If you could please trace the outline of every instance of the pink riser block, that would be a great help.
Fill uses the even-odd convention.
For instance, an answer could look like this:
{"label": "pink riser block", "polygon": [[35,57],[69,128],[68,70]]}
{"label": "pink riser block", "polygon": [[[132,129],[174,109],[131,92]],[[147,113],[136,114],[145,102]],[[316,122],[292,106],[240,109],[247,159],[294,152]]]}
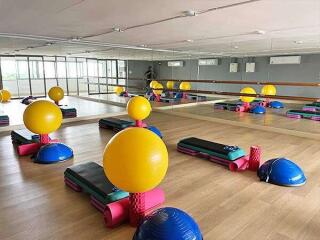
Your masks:
{"label": "pink riser block", "polygon": [[[124,222],[129,220],[129,198],[123,198],[125,199],[108,204],[107,205],[104,211],[104,217],[107,227],[111,227],[111,228],[121,224]],[[165,201],[164,193],[162,189],[158,188],[149,191],[145,193],[144,205],[144,209],[143,211],[144,215],[147,215],[150,211],[159,206]]]}
{"label": "pink riser block", "polygon": [[[20,145],[17,147],[18,155],[21,156],[25,156],[33,154],[38,152],[38,151],[42,145],[43,144],[37,143],[29,143],[31,144],[26,144]],[[55,143],[60,141],[56,139],[55,139],[54,140],[50,140],[50,143]]]}

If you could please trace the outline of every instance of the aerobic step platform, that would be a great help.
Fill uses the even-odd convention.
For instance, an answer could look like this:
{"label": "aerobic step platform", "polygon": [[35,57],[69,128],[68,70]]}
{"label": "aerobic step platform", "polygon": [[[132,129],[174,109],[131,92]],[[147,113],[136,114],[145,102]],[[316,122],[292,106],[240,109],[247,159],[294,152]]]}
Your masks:
{"label": "aerobic step platform", "polygon": [[192,138],[187,138],[179,141],[177,145],[177,149],[178,151],[186,154],[203,158],[207,159],[211,161],[228,167],[231,171],[241,170],[245,170],[247,162],[248,162],[248,158],[245,154],[244,150],[236,146],[231,146],[217,143],[197,138],[191,137]]}
{"label": "aerobic step platform", "polygon": [[172,103],[180,101],[180,99],[179,98],[169,97],[160,97],[160,100],[161,102]]}
{"label": "aerobic step platform", "polygon": [[117,189],[106,177],[103,168],[98,163],[93,162],[86,163],[69,167],[65,170],[64,175],[65,184],[74,190],[80,192],[82,191],[89,194],[91,197],[91,203],[99,210],[103,212],[104,209],[107,204],[128,197],[129,195],[128,193]]}
{"label": "aerobic step platform", "polygon": [[315,102],[311,104],[308,104],[304,105],[303,109],[301,110],[306,111],[320,111],[320,102]]}
{"label": "aerobic step platform", "polygon": [[1,126],[5,126],[9,125],[9,117],[6,115],[0,115],[0,128]]}
{"label": "aerobic step platform", "polygon": [[115,118],[104,118],[99,120],[99,126],[100,128],[111,129],[115,131],[120,131],[128,127],[136,125],[135,124],[135,123],[131,121],[128,121]]}
{"label": "aerobic step platform", "polygon": [[22,130],[17,130],[11,131],[11,136],[12,142],[17,144],[20,145],[26,144],[35,143],[39,142],[39,135],[33,133],[26,129],[20,129]]}
{"label": "aerobic step platform", "polygon": [[64,118],[72,118],[77,117],[77,110],[74,108],[60,107],[63,117]]}
{"label": "aerobic step platform", "polygon": [[301,118],[310,119],[316,121],[320,121],[320,111],[314,111],[296,110],[290,110],[286,112],[287,117],[292,118],[300,119]]}
{"label": "aerobic step platform", "polygon": [[215,109],[226,110],[232,111],[236,111],[237,107],[242,105],[242,103],[238,102],[240,103],[234,103],[222,102],[218,102],[220,103],[215,103],[214,106]]}
{"label": "aerobic step platform", "polygon": [[187,94],[187,99],[199,101],[204,101],[208,99],[206,98],[208,97],[199,95],[191,94]]}

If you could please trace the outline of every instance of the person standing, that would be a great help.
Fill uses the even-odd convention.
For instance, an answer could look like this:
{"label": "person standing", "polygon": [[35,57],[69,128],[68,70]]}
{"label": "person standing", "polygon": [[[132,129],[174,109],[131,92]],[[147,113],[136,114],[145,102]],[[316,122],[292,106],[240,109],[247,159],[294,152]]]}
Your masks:
{"label": "person standing", "polygon": [[156,79],[157,75],[155,71],[154,71],[152,66],[149,66],[147,71],[144,74],[144,75],[146,82],[146,88],[148,89],[150,88],[150,84],[152,80]]}

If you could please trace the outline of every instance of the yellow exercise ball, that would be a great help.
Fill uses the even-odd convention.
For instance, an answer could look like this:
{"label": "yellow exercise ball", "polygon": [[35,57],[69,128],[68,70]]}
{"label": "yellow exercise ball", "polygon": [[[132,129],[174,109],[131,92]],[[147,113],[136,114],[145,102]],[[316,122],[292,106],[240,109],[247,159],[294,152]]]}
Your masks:
{"label": "yellow exercise ball", "polygon": [[267,85],[263,86],[263,87],[261,91],[261,94],[265,95],[269,95],[272,96],[276,95],[276,87],[273,85]]}
{"label": "yellow exercise ball", "polygon": [[151,87],[149,88],[155,88],[155,86],[158,82],[156,80],[152,80],[154,81],[151,81],[149,86]]}
{"label": "yellow exercise ball", "polygon": [[0,91],[1,95],[1,99],[0,97],[1,102],[8,102],[11,98],[11,94],[8,90],[4,89]]}
{"label": "yellow exercise ball", "polygon": [[[256,94],[256,92],[253,88],[249,87],[247,87],[243,88],[240,92],[240,93],[249,94]],[[244,96],[240,96],[241,101],[244,102],[248,103],[252,102],[255,98],[256,97]]]}
{"label": "yellow exercise ball", "polygon": [[191,88],[191,84],[188,82],[181,82],[179,88],[181,89],[179,90],[184,90],[184,91],[192,89]]}
{"label": "yellow exercise ball", "polygon": [[125,191],[133,193],[139,193],[148,191],[156,187],[161,182],[165,175],[168,167],[168,154],[167,149],[163,141],[155,134],[151,131],[145,128],[131,127],[133,128],[128,128],[116,134],[107,144],[103,156],[103,165],[104,171],[108,179],[118,188]]}
{"label": "yellow exercise ball", "polygon": [[56,87],[52,87],[49,91],[48,94],[49,98],[56,102],[58,102],[64,98],[64,91],[61,87],[57,86],[54,86]]}
{"label": "yellow exercise ball", "polygon": [[150,102],[144,97],[140,96],[137,96],[130,99],[127,104],[127,111],[130,117],[135,120],[142,120],[148,117],[152,109],[151,106]]}
{"label": "yellow exercise ball", "polygon": [[167,88],[169,89],[173,89],[174,87],[174,81],[168,81],[166,84]]}
{"label": "yellow exercise ball", "polygon": [[55,104],[49,101],[45,100],[39,100],[30,104],[25,110],[23,114],[23,120],[26,127],[28,129],[32,132],[38,134],[47,134],[53,132],[59,128],[62,122],[62,113],[59,107]]}
{"label": "yellow exercise ball", "polygon": [[153,90],[153,93],[157,95],[161,95],[163,91],[163,85],[161,83],[157,83],[154,87],[156,89],[162,89],[160,90]]}
{"label": "yellow exercise ball", "polygon": [[121,95],[120,94],[125,91],[124,87],[120,86],[116,86],[114,89],[114,90],[117,95]]}

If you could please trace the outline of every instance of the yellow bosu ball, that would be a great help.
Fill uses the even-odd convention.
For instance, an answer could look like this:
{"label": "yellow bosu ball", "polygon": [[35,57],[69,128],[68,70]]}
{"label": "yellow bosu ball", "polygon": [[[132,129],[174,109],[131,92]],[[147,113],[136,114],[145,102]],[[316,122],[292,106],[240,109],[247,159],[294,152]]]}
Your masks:
{"label": "yellow bosu ball", "polygon": [[157,95],[161,95],[163,91],[163,85],[160,83],[156,83],[158,84],[155,84],[154,88],[157,89],[162,89],[160,90],[153,90],[153,93]]}
{"label": "yellow bosu ball", "polygon": [[154,81],[151,81],[149,86],[151,87],[149,88],[155,88],[155,86],[158,82],[156,80],[152,80]]}
{"label": "yellow bosu ball", "polygon": [[272,96],[276,95],[276,87],[273,85],[267,85],[263,86],[263,87],[261,91],[261,94],[265,95],[269,95]]}
{"label": "yellow bosu ball", "polygon": [[[253,88],[249,87],[247,87],[243,88],[240,92],[240,93],[251,94],[256,94],[256,92]],[[244,96],[240,96],[241,101],[244,102],[248,103],[252,102],[255,98],[256,97]]]}
{"label": "yellow bosu ball", "polygon": [[114,86],[114,90],[117,95],[119,95],[123,92],[125,91],[124,87],[120,86],[116,86],[115,88]]}
{"label": "yellow bosu ball", "polygon": [[8,102],[11,98],[11,94],[8,90],[4,89],[0,91],[0,101],[3,102]]}
{"label": "yellow bosu ball", "polygon": [[168,81],[166,84],[167,88],[169,89],[173,89],[174,87],[174,81]]}
{"label": "yellow bosu ball", "polygon": [[25,110],[23,114],[23,120],[26,127],[28,129],[32,132],[38,134],[47,134],[53,132],[59,128],[62,122],[62,113],[59,107],[53,103],[49,101],[45,100],[39,100],[30,104]]}
{"label": "yellow bosu ball", "polygon": [[148,117],[152,109],[151,106],[150,102],[144,97],[140,96],[137,96],[130,99],[127,104],[127,111],[130,117],[135,120],[142,120]]}
{"label": "yellow bosu ball", "polygon": [[54,86],[56,87],[52,87],[49,91],[48,94],[49,98],[56,102],[58,102],[64,98],[64,91],[61,87],[57,86]]}
{"label": "yellow bosu ball", "polygon": [[163,141],[155,134],[151,131],[145,128],[131,127],[133,128],[128,128],[116,134],[109,142],[104,150],[103,159],[103,165],[106,176],[116,187],[122,190],[133,193],[137,193],[149,191],[155,187],[161,182],[165,175],[168,167],[168,154],[167,149]]}
{"label": "yellow bosu ball", "polygon": [[188,82],[181,82],[179,88],[181,89],[179,90],[184,90],[184,91],[192,89],[191,88],[191,84]]}

